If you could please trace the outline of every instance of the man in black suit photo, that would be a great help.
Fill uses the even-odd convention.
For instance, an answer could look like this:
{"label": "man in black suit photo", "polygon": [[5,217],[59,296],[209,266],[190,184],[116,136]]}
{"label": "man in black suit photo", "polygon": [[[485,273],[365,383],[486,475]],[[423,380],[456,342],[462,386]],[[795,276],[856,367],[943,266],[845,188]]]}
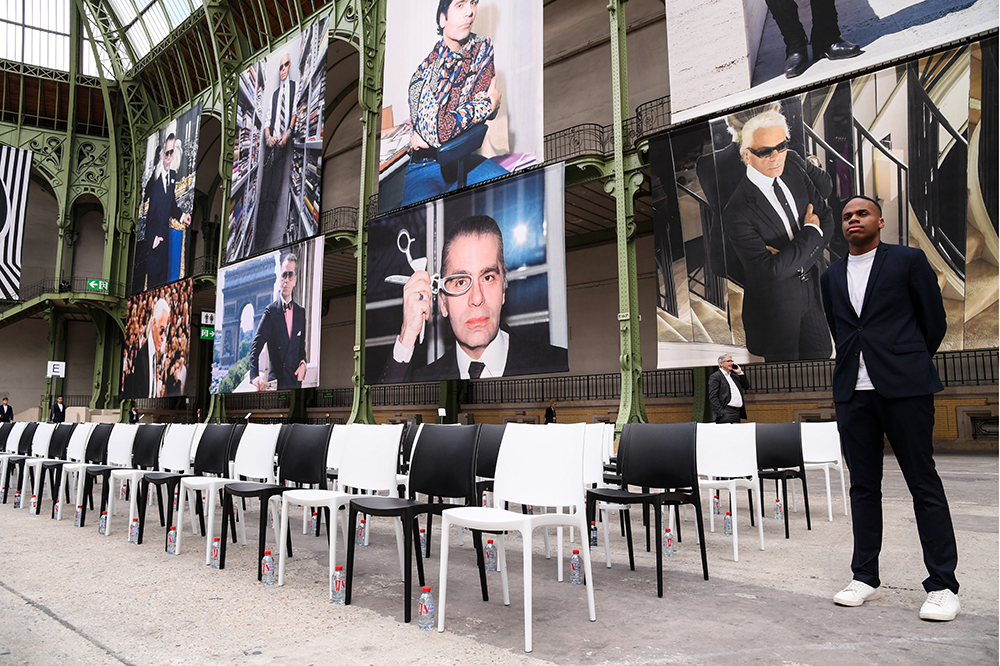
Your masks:
{"label": "man in black suit photo", "polygon": [[63,396],[57,396],[50,410],[50,422],[55,423],[65,423],[65,407],[63,403]]}
{"label": "man in black suit photo", "polygon": [[786,58],[784,66],[784,73],[787,78],[793,78],[802,74],[808,67],[810,62],[807,50],[807,43],[811,43],[814,61],[825,57],[832,60],[853,58],[861,54],[860,46],[848,41],[841,35],[836,6],[836,0],[811,0],[812,28],[810,41],[806,42],[806,34],[800,19],[796,0],[766,0],[767,5],[782,35],[786,48]]}
{"label": "man in black suit photo", "polygon": [[544,420],[545,424],[553,423],[557,422],[556,410],[555,408],[557,404],[555,400],[551,400],[550,405],[546,409],[544,415]]}
{"label": "man in black suit photo", "polygon": [[283,211],[279,206],[282,194],[289,189],[290,137],[297,123],[296,98],[296,82],[290,79],[291,63],[288,53],[281,55],[278,74],[278,85],[271,97],[269,121],[264,128],[263,137],[265,152],[258,182],[260,183],[259,207],[255,223],[254,252],[270,249],[281,242],[272,242],[275,222],[280,219],[283,223],[280,232],[285,233],[284,222],[287,218],[287,201]]}
{"label": "man in black suit photo", "polygon": [[744,391],[749,389],[749,381],[738,364],[734,362],[730,354],[722,354],[718,359],[719,369],[708,378],[708,395],[713,413],[713,418],[716,423],[738,423],[747,418],[744,396]]}
{"label": "man in black suit photo", "polygon": [[850,491],[854,540],[851,583],[833,598],[837,605],[857,606],[880,597],[879,555],[882,543],[882,493],[884,438],[888,439],[913,499],[914,514],[928,576],[922,583],[928,595],[919,612],[924,620],[951,621],[958,614],[957,547],[947,499],[933,459],[934,393],[944,390],[932,360],[948,328],[942,297],[935,273],[922,250],[879,242],[884,223],[878,202],[858,195],[844,207],[842,228],[850,253],[833,264],[822,276],[822,292],[829,328],[836,343],[836,362],[833,378],[833,394],[840,437],[851,478]]}
{"label": "man in black suit photo", "polygon": [[[281,259],[279,279],[280,297],[266,307],[263,316],[252,340],[249,373],[251,383],[259,391],[300,388],[306,373],[306,344],[305,309],[293,300],[293,291],[297,283],[298,258],[295,254],[287,253]],[[266,344],[269,366],[267,380],[259,375],[259,357]],[[270,386],[270,382],[276,382],[275,387]]]}
{"label": "man in black suit photo", "polygon": [[12,408],[8,402],[8,397],[3,397],[0,406],[0,423],[14,423],[14,414]]}
{"label": "man in black suit photo", "polygon": [[799,161],[787,160],[789,131],[784,115],[769,109],[748,121],[741,132],[741,154],[746,165],[744,175],[724,210],[724,232],[744,270],[742,316],[747,350],[769,362],[830,358],[832,347],[823,312],[819,289],[819,277],[825,267],[824,249],[828,245],[834,229],[832,212]]}
{"label": "man in black suit photo", "polygon": [[144,196],[147,205],[145,238],[147,244],[146,281],[141,290],[151,289],[166,283],[168,279],[171,250],[169,241],[171,228],[186,228],[190,226],[191,216],[179,207],[176,200],[175,189],[178,178],[176,170],[171,168],[174,153],[175,137],[172,132],[157,150],[156,155],[157,166],[146,185]]}
{"label": "man in black suit photo", "polygon": [[129,397],[153,398],[162,396],[164,387],[163,376],[163,366],[170,327],[171,310],[167,299],[160,298],[155,303],[143,339],[143,343],[132,359],[130,371],[123,378],[122,394]]}
{"label": "man in black suit photo", "polygon": [[[501,328],[501,311],[506,298],[507,278],[502,232],[494,219],[484,214],[465,218],[452,228],[445,239],[442,259],[442,273],[434,289],[428,271],[415,271],[403,288],[403,324],[383,374],[383,382],[428,381],[451,379],[474,379],[526,374],[564,371],[568,368],[567,349],[536,342]],[[432,298],[436,293],[442,316],[448,320],[455,342],[447,347],[443,355],[426,366],[411,367],[411,362],[423,323],[430,318]]]}

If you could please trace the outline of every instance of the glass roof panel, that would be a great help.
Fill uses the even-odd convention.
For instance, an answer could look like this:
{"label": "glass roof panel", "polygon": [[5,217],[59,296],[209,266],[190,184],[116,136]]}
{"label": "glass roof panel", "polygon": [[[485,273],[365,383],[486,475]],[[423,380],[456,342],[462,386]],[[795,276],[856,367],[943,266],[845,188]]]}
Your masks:
{"label": "glass roof panel", "polygon": [[24,15],[24,22],[26,26],[34,27],[69,35],[69,25],[69,0],[29,0],[25,2]]}
{"label": "glass roof panel", "polygon": [[23,0],[0,0],[0,8],[2,8],[2,12],[0,12],[0,19],[18,23],[23,23]]}
{"label": "glass roof panel", "polygon": [[165,13],[163,7],[158,3],[153,3],[149,7],[142,15],[142,19],[145,23],[150,39],[153,45],[157,44],[167,37],[170,31],[170,27],[167,22]]}
{"label": "glass roof panel", "polygon": [[126,32],[126,36],[133,48],[137,58],[141,58],[147,54],[151,48],[144,26],[142,21],[136,21]]}
{"label": "glass roof panel", "polygon": [[23,26],[5,22],[0,22],[0,51],[0,57],[7,60],[18,62],[22,60],[23,38]]}
{"label": "glass roof panel", "polygon": [[136,9],[131,0],[107,0],[122,26],[127,26],[137,17]]}
{"label": "glass roof panel", "polygon": [[45,31],[36,30],[31,28],[24,28],[24,63],[67,71],[69,67],[69,35],[61,35]]}
{"label": "glass roof panel", "polygon": [[191,4],[186,0],[162,0],[162,3],[170,20],[172,27],[176,27],[182,23],[192,12]]}

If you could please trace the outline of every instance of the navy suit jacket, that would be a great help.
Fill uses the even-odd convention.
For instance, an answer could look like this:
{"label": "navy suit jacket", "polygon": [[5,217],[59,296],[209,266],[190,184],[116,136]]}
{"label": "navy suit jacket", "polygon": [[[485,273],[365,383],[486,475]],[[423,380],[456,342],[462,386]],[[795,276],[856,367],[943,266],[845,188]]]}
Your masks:
{"label": "navy suit jacket", "polygon": [[[145,198],[148,202],[145,237],[147,245],[147,271],[148,281],[147,288],[152,288],[166,283],[168,275],[169,235],[171,217],[179,221],[183,213],[176,201],[175,190],[177,179],[177,170],[170,170],[168,176],[168,185],[164,188],[163,181],[154,174],[146,184]],[[156,235],[164,239],[154,250],[153,245]]]}
{"label": "navy suit jacket", "polygon": [[292,302],[292,334],[289,338],[280,299],[267,306],[252,342],[250,366],[250,378],[256,377],[259,373],[258,358],[266,342],[270,367],[268,380],[277,380],[277,390],[282,390],[301,387],[301,382],[293,375],[300,363],[306,361],[305,332],[305,309],[297,303]]}
{"label": "navy suit jacket", "polygon": [[944,338],[947,325],[942,296],[935,275],[923,251],[909,247],[880,243],[877,248],[866,290],[860,316],[856,314],[849,297],[847,278],[848,255],[835,262],[823,275],[821,281],[825,312],[836,347],[836,361],[833,379],[834,402],[845,402],[852,398],[858,374],[859,353],[863,353],[866,367],[876,391],[883,397],[893,399],[932,394],[944,390],[931,358]]}

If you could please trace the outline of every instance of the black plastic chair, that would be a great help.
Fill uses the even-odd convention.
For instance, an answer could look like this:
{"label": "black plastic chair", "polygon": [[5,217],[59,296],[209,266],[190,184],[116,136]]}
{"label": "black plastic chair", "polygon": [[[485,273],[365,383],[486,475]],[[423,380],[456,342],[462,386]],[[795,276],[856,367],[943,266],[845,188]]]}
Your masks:
{"label": "black plastic chair", "polygon": [[[697,467],[695,423],[661,424],[646,424],[632,423],[626,425],[622,433],[618,453],[618,464],[623,487],[591,489],[587,491],[588,524],[594,521],[598,502],[606,502],[619,505],[642,504],[645,512],[650,506],[654,509],[657,538],[662,530],[661,506],[676,507],[683,504],[692,504],[695,510],[704,579],[709,580]],[[656,538],[657,595],[663,597],[662,562],[662,541]],[[626,529],[629,555],[630,569],[635,570],[630,515],[626,510]],[[630,486],[649,488],[665,488],[663,492],[632,492],[626,489]]]}
{"label": "black plastic chair", "polygon": [[[159,451],[166,425],[162,424],[143,424],[138,426],[133,441],[130,466],[123,469],[151,470],[156,469]],[[85,493],[90,489],[97,478],[102,478],[102,487],[100,511],[104,512],[108,506],[111,472],[123,468],[107,465],[87,467]],[[145,496],[138,498],[138,506],[145,507]],[[162,516],[162,499],[160,495],[160,508]]]}
{"label": "black plastic chair", "polygon": [[[105,465],[107,458],[107,447],[115,424],[101,423],[95,427],[88,441],[84,462],[89,465]],[[90,509],[94,508],[92,493],[88,491],[88,487],[84,480],[86,469],[81,472],[80,483],[84,484],[84,501],[82,502],[80,527],[85,527],[88,504],[88,498]]]}
{"label": "black plastic chair", "polygon": [[8,437],[10,433],[13,428],[14,423],[4,423],[0,425],[0,452],[5,451]]}
{"label": "black plastic chair", "polygon": [[[807,488],[806,475],[801,443],[801,431],[799,423],[784,423],[778,424],[756,423],[756,441],[760,495],[763,501],[763,483],[765,479],[772,479],[781,483],[784,526],[786,540],[790,537],[789,529],[788,498],[787,486],[789,481],[796,478],[801,481],[804,499],[807,529],[811,531],[811,520]],[[766,516],[766,507],[761,507]],[[751,515],[753,514],[751,502]]]}
{"label": "black plastic chair", "polygon": [[[412,558],[415,550],[419,584],[424,585],[423,559],[419,547],[413,548],[414,541],[419,544],[419,514],[433,512],[439,515],[453,504],[419,502],[414,498],[418,492],[432,497],[463,498],[466,506],[476,505],[477,501],[475,477],[478,445],[481,426],[456,426],[424,425],[416,444],[409,471],[409,490],[407,499],[388,497],[362,496],[351,500],[348,534],[356,534],[357,516],[359,512],[372,516],[382,516],[402,519],[404,540],[404,622],[411,622],[412,578]],[[348,538],[346,603],[351,604],[356,539]],[[474,530],[473,537],[476,548],[484,600],[488,600],[481,534]]]}
{"label": "black plastic chair", "polygon": [[[19,492],[22,484],[24,471],[24,462],[30,457],[33,438],[38,425],[35,421],[26,424],[21,433],[17,454],[7,458],[7,465],[4,476],[3,485],[3,494],[2,503],[6,505],[8,495],[10,478],[15,467],[18,469],[17,484],[15,492]],[[25,498],[21,498],[23,502]]]}
{"label": "black plastic chair", "polygon": [[[287,489],[286,481],[301,486],[319,485],[326,489],[326,457],[333,425],[288,424],[283,426],[279,439],[286,435],[285,442],[278,460],[278,483],[236,482],[226,484],[224,488],[223,516],[233,514],[233,497],[258,498],[260,505],[260,520],[258,538],[257,577],[261,581],[262,573],[259,564],[264,555],[267,531],[268,503],[272,497],[279,495]],[[225,568],[228,522],[224,520],[222,525],[219,569]],[[291,557],[291,539],[289,534],[287,541],[288,551]]]}
{"label": "black plastic chair", "polygon": [[[46,473],[46,463],[53,461],[65,461],[66,453],[69,442],[76,424],[72,423],[62,423],[57,425],[51,436],[48,450],[45,461],[43,461],[39,473],[37,493],[40,514],[40,509],[44,492]],[[48,468],[53,497],[55,501],[57,486],[55,479],[55,471],[52,467]],[[53,516],[54,514],[54,503],[53,505]]]}

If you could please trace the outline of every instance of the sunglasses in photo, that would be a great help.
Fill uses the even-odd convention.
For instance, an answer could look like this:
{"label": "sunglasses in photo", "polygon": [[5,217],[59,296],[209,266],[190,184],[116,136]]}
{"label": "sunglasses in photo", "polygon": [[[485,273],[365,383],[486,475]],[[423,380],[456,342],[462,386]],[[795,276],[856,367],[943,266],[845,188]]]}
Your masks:
{"label": "sunglasses in photo", "polygon": [[767,158],[776,152],[781,153],[785,152],[789,146],[787,139],[774,146],[758,148],[748,148],[748,150],[758,158]]}

